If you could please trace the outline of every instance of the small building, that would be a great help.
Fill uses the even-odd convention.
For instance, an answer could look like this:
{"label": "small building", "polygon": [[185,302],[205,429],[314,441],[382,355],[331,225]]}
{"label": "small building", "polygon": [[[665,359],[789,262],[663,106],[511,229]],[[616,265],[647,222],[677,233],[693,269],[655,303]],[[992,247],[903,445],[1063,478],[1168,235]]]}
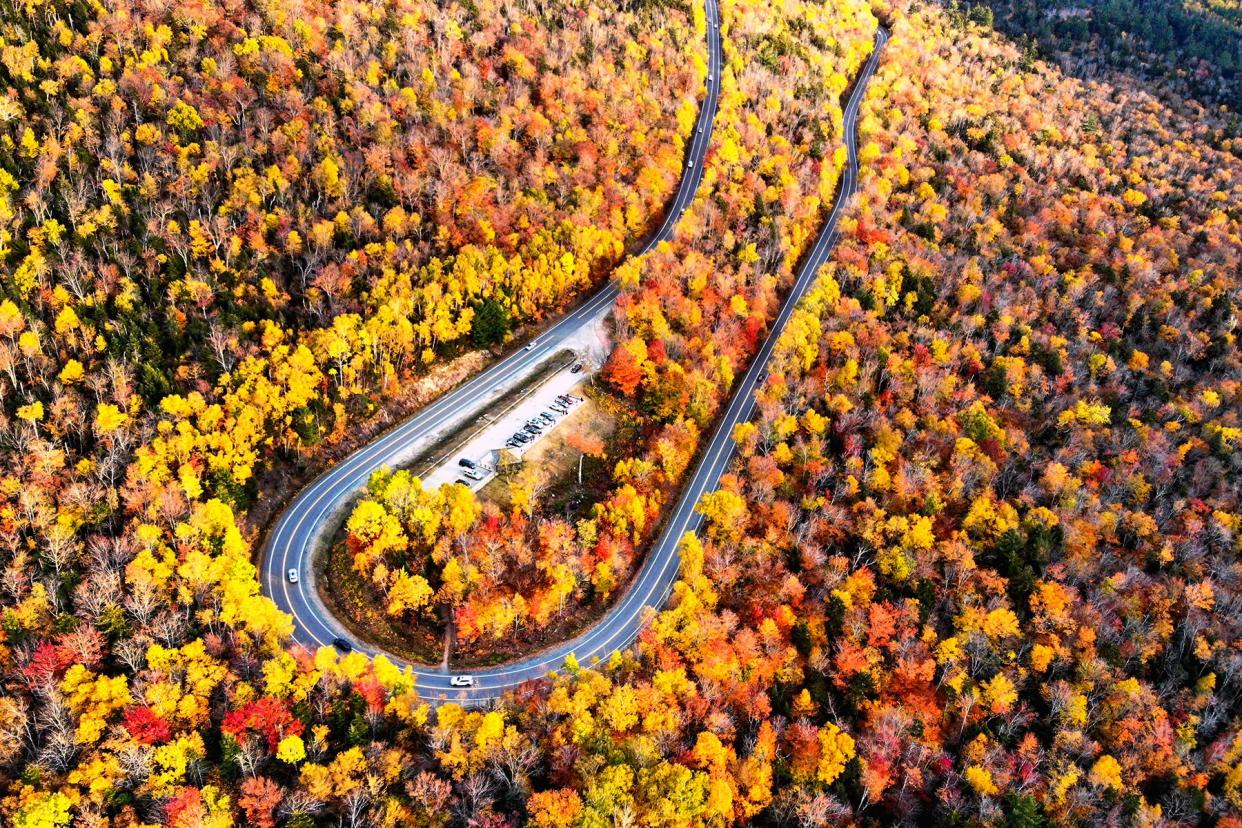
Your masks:
{"label": "small building", "polygon": [[494,467],[498,476],[505,477],[511,476],[520,471],[523,465],[523,461],[520,455],[512,449],[506,448],[495,450],[493,459]]}

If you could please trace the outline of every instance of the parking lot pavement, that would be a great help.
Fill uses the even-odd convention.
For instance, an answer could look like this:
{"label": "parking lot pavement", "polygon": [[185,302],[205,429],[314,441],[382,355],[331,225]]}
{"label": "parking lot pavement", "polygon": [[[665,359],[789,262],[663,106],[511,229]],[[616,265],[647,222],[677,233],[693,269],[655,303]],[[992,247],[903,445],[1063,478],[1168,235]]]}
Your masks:
{"label": "parking lot pavement", "polygon": [[[549,378],[514,407],[488,424],[458,447],[445,461],[423,477],[425,487],[433,488],[446,483],[460,482],[477,491],[495,476],[495,467],[500,449],[509,449],[519,456],[558,427],[569,414],[582,404],[581,385],[591,374],[589,370],[574,374],[568,366]],[[550,424],[540,423],[540,433],[527,434],[531,441],[516,447],[507,446],[506,442],[517,432],[522,431],[528,423],[546,413],[554,421]],[[481,479],[473,481],[464,473],[468,470],[459,463],[463,459],[473,462]],[[567,406],[562,406],[557,397],[574,396],[575,400]],[[551,406],[560,406],[566,409],[563,414],[554,410]],[[495,415],[485,413],[481,416],[484,421]]]}

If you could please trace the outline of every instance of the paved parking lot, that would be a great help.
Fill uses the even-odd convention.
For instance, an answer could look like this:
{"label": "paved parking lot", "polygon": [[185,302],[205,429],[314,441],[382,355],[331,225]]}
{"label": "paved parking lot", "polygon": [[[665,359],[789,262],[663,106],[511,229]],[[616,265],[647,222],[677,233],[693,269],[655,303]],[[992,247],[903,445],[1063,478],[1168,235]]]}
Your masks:
{"label": "paved parking lot", "polygon": [[[582,404],[582,383],[591,375],[587,369],[574,374],[569,366],[550,377],[510,410],[499,416],[485,412],[481,417],[487,424],[464,442],[439,465],[424,476],[424,484],[429,487],[460,481],[476,491],[493,478],[499,450],[509,449],[519,456],[558,427],[570,413]],[[551,425],[544,421],[540,423],[540,432],[526,435],[530,438],[527,443],[516,446],[506,446],[507,441],[530,422],[545,414],[552,419]],[[467,470],[459,463],[464,458],[476,464],[475,471],[481,479],[472,480],[465,474]],[[557,399],[566,396],[576,397],[567,406]],[[554,410],[553,406],[564,407],[564,413]],[[495,417],[493,421],[487,423],[488,417]]]}

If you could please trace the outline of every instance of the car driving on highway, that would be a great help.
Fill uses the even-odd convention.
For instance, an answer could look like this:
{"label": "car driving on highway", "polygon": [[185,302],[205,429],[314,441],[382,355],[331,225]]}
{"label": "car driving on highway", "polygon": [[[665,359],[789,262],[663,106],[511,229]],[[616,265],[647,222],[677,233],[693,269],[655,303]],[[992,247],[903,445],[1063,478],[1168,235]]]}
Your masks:
{"label": "car driving on highway", "polygon": [[290,568],[287,573],[287,577],[289,582],[294,584],[298,583],[299,579],[299,574],[297,568]]}
{"label": "car driving on highway", "polygon": [[475,680],[473,676],[465,675],[455,675],[450,678],[450,685],[454,687],[473,687],[475,683]]}

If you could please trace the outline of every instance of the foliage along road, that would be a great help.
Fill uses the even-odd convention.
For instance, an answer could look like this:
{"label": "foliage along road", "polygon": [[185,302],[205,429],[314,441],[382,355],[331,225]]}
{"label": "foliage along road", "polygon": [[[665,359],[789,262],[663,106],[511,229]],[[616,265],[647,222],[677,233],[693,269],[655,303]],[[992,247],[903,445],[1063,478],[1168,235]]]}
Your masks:
{"label": "foliage along road", "polygon": [[[649,616],[645,610],[663,605],[679,573],[679,544],[684,534],[698,530],[702,518],[694,509],[702,495],[715,489],[733,456],[732,428],[750,418],[755,408],[754,393],[766,372],[776,341],[834,245],[839,215],[857,189],[857,116],[862,98],[888,34],[882,29],[877,33],[874,51],[860,73],[843,115],[848,157],[836,204],[807,256],[765,342],[742,379],[667,520],[626,592],[591,628],[530,658],[470,672],[476,684],[467,690],[450,686],[450,676],[436,667],[413,665],[420,691],[425,696],[480,701],[497,697],[526,681],[540,678],[563,665],[571,654],[584,664],[597,657],[603,661],[634,640]],[[294,616],[294,639],[308,647],[329,646],[334,638],[344,639],[360,651],[374,656],[383,652],[355,638],[325,608],[315,588],[311,556],[334,528],[332,519],[364,487],[374,470],[392,465],[405,446],[451,421],[473,416],[473,406],[489,390],[560,350],[561,344],[612,306],[619,289],[610,282],[538,338],[534,348],[509,355],[323,473],[297,495],[272,527],[263,551],[260,572],[261,587],[280,609]],[[679,188],[662,225],[638,255],[671,237],[676,224],[693,199],[702,175],[718,104],[722,66],[722,49],[716,0],[707,0],[708,82]],[[290,568],[302,573],[298,583],[290,583],[286,574]]]}

